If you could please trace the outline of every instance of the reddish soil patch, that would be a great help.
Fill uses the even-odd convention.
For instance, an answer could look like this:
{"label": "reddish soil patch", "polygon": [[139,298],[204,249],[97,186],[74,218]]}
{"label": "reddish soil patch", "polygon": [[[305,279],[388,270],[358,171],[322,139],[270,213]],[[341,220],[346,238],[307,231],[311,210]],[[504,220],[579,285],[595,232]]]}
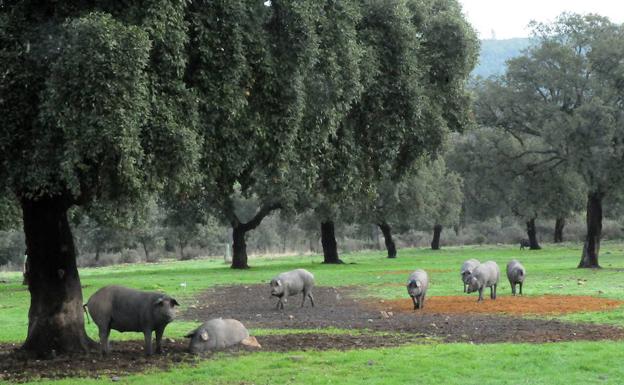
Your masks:
{"label": "reddish soil patch", "polygon": [[[481,302],[477,303],[475,294],[470,296],[440,296],[427,298],[423,312],[428,313],[453,314],[499,314],[522,315],[552,315],[572,313],[577,312],[602,311],[614,309],[624,304],[624,301],[586,296],[543,295],[538,297],[510,296],[500,296],[495,300],[486,299]],[[397,312],[413,312],[413,302],[409,299],[377,301],[369,301],[367,305],[374,309]]]}
{"label": "reddish soil patch", "polygon": [[[300,296],[289,298],[285,310],[275,310],[276,298],[271,298],[265,285],[214,287],[200,295],[195,304],[180,316],[188,320],[204,321],[214,317],[235,318],[252,328],[263,328],[316,329],[328,327],[347,329],[367,329],[377,331],[415,333],[437,338],[446,342],[456,342],[460,341],[479,343],[510,342],[522,342],[537,343],[576,340],[624,339],[624,329],[605,325],[571,323],[545,319],[527,319],[516,316],[477,313],[443,314],[429,310],[431,302],[427,302],[424,311],[400,311],[400,307],[389,317],[381,311],[391,311],[392,301],[352,298],[357,288],[342,288],[316,287],[313,292],[317,307],[311,307],[308,302],[304,308],[300,308]],[[477,308],[476,297],[466,296],[466,305]],[[407,306],[411,303],[409,299],[397,301],[402,306]],[[477,305],[487,305],[490,299]],[[495,302],[502,301],[504,297],[500,297]]]}
{"label": "reddish soil patch", "polygon": [[[164,346],[165,354],[148,357],[143,356],[143,343],[138,341],[112,342],[112,352],[108,357],[102,357],[96,353],[86,356],[65,356],[49,360],[29,360],[20,355],[15,344],[0,344],[0,381],[23,382],[41,378],[56,379],[70,377],[108,378],[116,381],[122,376],[151,369],[166,370],[179,363],[193,365],[204,359],[210,359],[214,353],[207,353],[200,355],[192,355],[186,352],[188,341],[176,341],[168,340]],[[241,346],[232,347],[224,352],[233,355],[245,354],[254,351],[276,351],[281,352],[303,350],[344,350],[396,346],[407,343],[422,341],[424,336],[414,335],[396,335],[390,336],[368,335],[345,335],[311,334],[291,334],[264,336],[256,337],[263,348],[258,349]]]}

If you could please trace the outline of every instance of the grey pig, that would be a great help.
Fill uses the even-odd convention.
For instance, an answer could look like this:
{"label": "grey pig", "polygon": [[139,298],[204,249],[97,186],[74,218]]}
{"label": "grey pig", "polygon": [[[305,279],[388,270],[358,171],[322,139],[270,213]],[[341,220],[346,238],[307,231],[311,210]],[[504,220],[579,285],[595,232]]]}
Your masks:
{"label": "grey pig", "polygon": [[196,354],[210,350],[221,349],[235,345],[240,343],[247,346],[261,347],[255,337],[249,335],[248,331],[242,323],[234,319],[226,319],[218,318],[205,322],[196,329],[184,336],[191,339],[189,347],[190,352]]}
{"label": "grey pig", "polygon": [[408,293],[412,299],[414,306],[414,310],[424,308],[425,298],[429,283],[428,275],[424,270],[418,269],[411,273],[408,279],[407,285],[407,289]]}
{"label": "grey pig", "polygon": [[521,239],[520,244],[520,249],[522,250],[527,247],[531,248],[530,247],[530,243],[529,239]]}
{"label": "grey pig", "polygon": [[491,299],[496,300],[496,290],[500,275],[500,270],[496,262],[489,261],[479,265],[479,266],[474,269],[469,281],[467,291],[469,294],[478,290],[479,294],[478,302],[483,300],[483,289],[490,286],[491,292]]}
{"label": "grey pig", "polygon": [[512,295],[516,296],[516,284],[519,284],[519,294],[522,295],[522,290],[523,284],[525,277],[526,271],[522,264],[518,261],[514,259],[509,262],[506,269],[508,279],[510,283],[512,290]]}
{"label": "grey pig", "polygon": [[276,308],[279,309],[284,309],[284,303],[287,302],[287,297],[302,293],[303,295],[301,306],[303,308],[306,297],[310,298],[311,305],[314,306],[314,300],[311,291],[314,285],[314,276],[308,271],[304,269],[297,269],[291,271],[282,273],[273,278],[270,283],[271,289],[271,295],[279,298]]}
{"label": "grey pig", "polygon": [[90,315],[98,327],[102,353],[106,354],[110,351],[109,340],[110,330],[113,329],[122,332],[128,331],[143,332],[145,341],[145,355],[152,355],[152,331],[156,331],[156,353],[162,353],[161,342],[164,330],[167,324],[175,318],[175,306],[179,306],[178,302],[166,294],[154,292],[146,292],[124,287],[112,285],[100,289],[90,297],[84,307],[88,309]]}
{"label": "grey pig", "polygon": [[466,290],[470,276],[472,272],[480,263],[481,262],[476,259],[469,259],[464,262],[460,270],[461,277],[463,284],[464,289],[464,293],[466,293]]}

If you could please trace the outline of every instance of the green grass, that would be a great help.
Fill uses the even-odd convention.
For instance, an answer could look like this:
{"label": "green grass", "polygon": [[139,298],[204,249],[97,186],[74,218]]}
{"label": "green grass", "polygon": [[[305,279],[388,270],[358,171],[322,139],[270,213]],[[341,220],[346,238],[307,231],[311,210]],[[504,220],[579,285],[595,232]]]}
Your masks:
{"label": "green grass", "polygon": [[[358,286],[357,295],[391,299],[406,297],[404,285],[408,273],[391,274],[387,273],[422,268],[429,271],[431,282],[428,296],[461,295],[462,289],[458,271],[462,261],[469,258],[497,261],[503,270],[507,261],[513,258],[521,260],[527,269],[525,296],[549,294],[591,295],[624,300],[624,244],[606,242],[602,245],[600,263],[605,268],[598,270],[576,269],[581,254],[579,244],[548,245],[541,251],[520,251],[516,247],[498,246],[449,247],[437,252],[426,249],[401,250],[396,260],[384,259],[384,252],[367,252],[341,255],[346,265],[321,265],[321,256],[298,256],[279,258],[261,258],[251,260],[252,270],[233,271],[221,261],[204,260],[142,264],[86,269],[80,271],[85,299],[100,287],[110,284],[119,284],[145,290],[162,290],[176,297],[183,306],[195,304],[194,295],[214,285],[231,284],[266,284],[276,273],[299,267],[306,268],[315,274],[318,286]],[[465,384],[474,383],[546,384],[575,383],[582,377],[585,383],[616,383],[622,376],[618,365],[606,365],[624,359],[624,342],[596,342],[535,345],[489,345],[441,344],[344,352],[302,353],[306,359],[296,362],[288,359],[289,353],[260,353],[202,361],[195,367],[177,367],[170,372],[123,378],[129,383],[273,383],[415,383]],[[8,280],[9,284],[0,284],[0,342],[19,342],[25,338],[29,297],[18,273],[0,273],[0,280]],[[624,307],[617,310],[574,314],[555,317],[574,322],[596,322],[624,326]],[[198,323],[176,321],[167,327],[166,337],[180,338]],[[113,333],[112,339],[143,339],[139,333]],[[502,277],[498,295],[510,295],[509,283]],[[283,332],[270,329],[253,330],[258,336]],[[95,325],[87,324],[88,333],[93,337],[97,335]],[[344,333],[339,329],[328,329],[326,333]],[[71,379],[57,383],[72,383]]]}
{"label": "green grass", "polygon": [[[624,367],[618,363],[624,360],[624,343],[612,342],[589,343],[579,342],[536,345],[524,344],[506,344],[484,345],[453,344],[417,345],[396,348],[363,350],[344,352],[331,351],[321,352],[255,353],[242,356],[221,355],[209,360],[201,360],[194,366],[182,365],[165,372],[150,372],[121,378],[120,384],[302,384],[444,384],[448,385],[493,384],[541,384],[545,385],[594,384],[621,384],[624,377]],[[69,384],[89,384],[110,383],[110,378],[98,379],[67,379],[59,381],[40,383]]]}

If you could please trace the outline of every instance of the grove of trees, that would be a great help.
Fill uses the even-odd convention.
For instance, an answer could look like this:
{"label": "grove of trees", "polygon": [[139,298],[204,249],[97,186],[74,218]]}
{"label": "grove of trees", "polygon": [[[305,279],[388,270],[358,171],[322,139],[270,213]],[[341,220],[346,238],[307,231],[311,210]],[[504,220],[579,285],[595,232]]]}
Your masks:
{"label": "grove of trees", "polygon": [[[104,223],[123,223],[134,229],[148,255],[150,246],[150,224],[136,214],[147,213],[155,200],[161,202],[168,226],[190,232],[184,220],[204,221],[210,215],[233,227],[233,268],[248,268],[244,236],[274,210],[283,209],[286,213],[312,209],[320,220],[326,263],[339,263],[333,227],[334,216],[357,207],[359,199],[375,193],[382,181],[399,181],[417,160],[437,154],[448,131],[464,129],[470,107],[464,83],[476,60],[478,42],[455,0],[305,1],[272,0],[194,1],[153,0],[147,1],[82,3],[17,1],[0,3],[0,155],[0,189],[7,192],[3,211],[19,205],[30,269],[29,289],[31,296],[28,331],[23,350],[38,356],[85,351],[93,344],[84,331],[83,302],[74,241],[67,213],[79,207],[94,220]],[[255,202],[257,208],[251,217],[242,218],[240,202]]]}
{"label": "grove of trees", "polygon": [[580,267],[598,267],[604,205],[612,205],[614,213],[620,213],[624,152],[624,28],[600,16],[564,14],[551,24],[535,24],[531,47],[508,62],[505,75],[468,82],[480,45],[456,0],[249,0],[39,2],[22,0],[0,4],[0,230],[23,228],[23,239],[13,231],[0,244],[0,264],[23,252],[18,245],[24,242],[30,266],[28,288],[31,296],[28,331],[22,350],[39,357],[87,351],[94,345],[85,332],[76,247],[94,252],[95,263],[109,249],[140,246],[147,261],[156,259],[156,249],[177,250],[181,259],[189,258],[188,247],[200,237],[218,243],[227,241],[221,229],[229,227],[232,246],[232,269],[249,269],[247,243],[250,232],[268,218],[283,241],[296,230],[321,238],[324,264],[341,264],[336,232],[355,224],[363,234],[376,225],[384,236],[388,259],[398,257],[393,233],[420,230],[432,234],[430,248],[438,250],[449,227],[459,234],[469,223],[516,220],[524,225],[532,249],[539,249],[539,222],[554,219],[554,242],[561,242],[566,221],[586,209],[586,232]]}

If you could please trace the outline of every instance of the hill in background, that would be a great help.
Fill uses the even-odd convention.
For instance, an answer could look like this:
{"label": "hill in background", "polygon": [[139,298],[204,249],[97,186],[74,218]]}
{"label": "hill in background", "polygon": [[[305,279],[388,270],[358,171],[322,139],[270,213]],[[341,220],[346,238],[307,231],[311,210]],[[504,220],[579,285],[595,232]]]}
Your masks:
{"label": "hill in background", "polygon": [[474,76],[488,77],[494,75],[501,75],[505,72],[506,64],[505,64],[508,59],[518,56],[529,46],[531,42],[530,38],[514,38],[502,40],[488,39],[481,40],[481,49],[479,62],[472,74]]}

